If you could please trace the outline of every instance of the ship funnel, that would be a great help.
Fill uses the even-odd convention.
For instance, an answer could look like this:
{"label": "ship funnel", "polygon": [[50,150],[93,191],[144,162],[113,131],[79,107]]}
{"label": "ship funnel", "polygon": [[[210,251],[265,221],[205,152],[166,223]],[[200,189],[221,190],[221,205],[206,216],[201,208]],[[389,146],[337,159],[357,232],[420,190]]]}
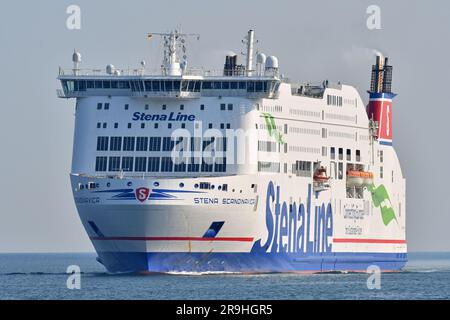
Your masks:
{"label": "ship funnel", "polygon": [[373,136],[381,145],[392,145],[392,99],[397,95],[392,92],[392,66],[388,65],[388,57],[384,57],[381,55],[377,55],[375,65],[372,66],[371,80],[369,94],[369,103],[367,107],[368,116],[371,121],[373,129]]}

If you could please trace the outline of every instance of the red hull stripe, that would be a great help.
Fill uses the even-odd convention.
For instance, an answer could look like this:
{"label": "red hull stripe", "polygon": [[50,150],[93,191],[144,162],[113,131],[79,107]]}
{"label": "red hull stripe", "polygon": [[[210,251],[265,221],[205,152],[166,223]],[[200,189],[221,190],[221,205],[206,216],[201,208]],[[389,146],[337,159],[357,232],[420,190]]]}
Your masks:
{"label": "red hull stripe", "polygon": [[139,241],[223,241],[246,242],[253,242],[253,238],[239,237],[217,237],[213,238],[193,237],[91,237],[92,240],[106,240]]}
{"label": "red hull stripe", "polygon": [[387,239],[361,239],[341,238],[334,238],[333,241],[335,243],[371,243],[390,244],[405,244],[407,240]]}

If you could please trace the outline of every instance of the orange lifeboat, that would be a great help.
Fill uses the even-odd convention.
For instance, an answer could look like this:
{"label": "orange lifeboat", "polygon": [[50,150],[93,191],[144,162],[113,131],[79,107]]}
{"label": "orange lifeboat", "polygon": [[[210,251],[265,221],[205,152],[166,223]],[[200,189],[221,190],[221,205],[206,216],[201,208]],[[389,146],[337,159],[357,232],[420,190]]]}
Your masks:
{"label": "orange lifeboat", "polygon": [[315,171],[313,178],[315,182],[327,182],[329,179],[328,175],[327,177],[326,169],[323,167],[321,167]]}

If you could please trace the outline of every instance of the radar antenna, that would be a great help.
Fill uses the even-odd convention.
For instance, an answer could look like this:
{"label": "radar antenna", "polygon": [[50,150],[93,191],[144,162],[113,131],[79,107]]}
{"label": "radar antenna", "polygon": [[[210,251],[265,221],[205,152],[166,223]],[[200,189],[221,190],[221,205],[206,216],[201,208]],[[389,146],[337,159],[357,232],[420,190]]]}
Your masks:
{"label": "radar antenna", "polygon": [[[157,36],[162,37],[164,45],[164,55],[163,59],[162,70],[164,75],[177,76],[182,75],[182,73],[186,68],[187,64],[186,45],[186,39],[192,37],[196,39],[196,40],[200,40],[200,34],[195,34],[181,33],[177,30],[169,33],[152,33],[148,34],[147,39],[151,39],[153,36]],[[178,56],[182,57],[181,63]]]}

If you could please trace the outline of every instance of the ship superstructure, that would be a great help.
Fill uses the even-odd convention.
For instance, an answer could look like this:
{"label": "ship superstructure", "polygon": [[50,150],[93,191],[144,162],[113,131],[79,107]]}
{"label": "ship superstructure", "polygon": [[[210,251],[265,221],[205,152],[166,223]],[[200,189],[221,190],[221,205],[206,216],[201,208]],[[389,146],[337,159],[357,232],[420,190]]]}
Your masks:
{"label": "ship superstructure", "polygon": [[406,262],[405,219],[405,182],[392,142],[392,68],[385,57],[378,56],[373,69],[367,109],[355,87],[327,81],[317,85],[294,83],[281,75],[277,57],[254,52],[254,33],[251,29],[246,38],[246,64],[240,66],[236,55],[226,55],[223,71],[188,68],[186,54],[186,38],[197,35],[180,33],[150,34],[148,38],[161,37],[165,48],[163,62],[156,72],[148,71],[144,62],[136,70],[120,70],[109,64],[105,71],[80,69],[81,55],[75,51],[73,56],[74,68],[69,71],[59,70],[62,89],[57,92],[61,98],[76,98],[74,145],[71,178],[75,202],[82,222],[98,254],[100,262],[111,272],[299,272],[364,270],[370,265],[377,265],[384,270],[399,270]]}

